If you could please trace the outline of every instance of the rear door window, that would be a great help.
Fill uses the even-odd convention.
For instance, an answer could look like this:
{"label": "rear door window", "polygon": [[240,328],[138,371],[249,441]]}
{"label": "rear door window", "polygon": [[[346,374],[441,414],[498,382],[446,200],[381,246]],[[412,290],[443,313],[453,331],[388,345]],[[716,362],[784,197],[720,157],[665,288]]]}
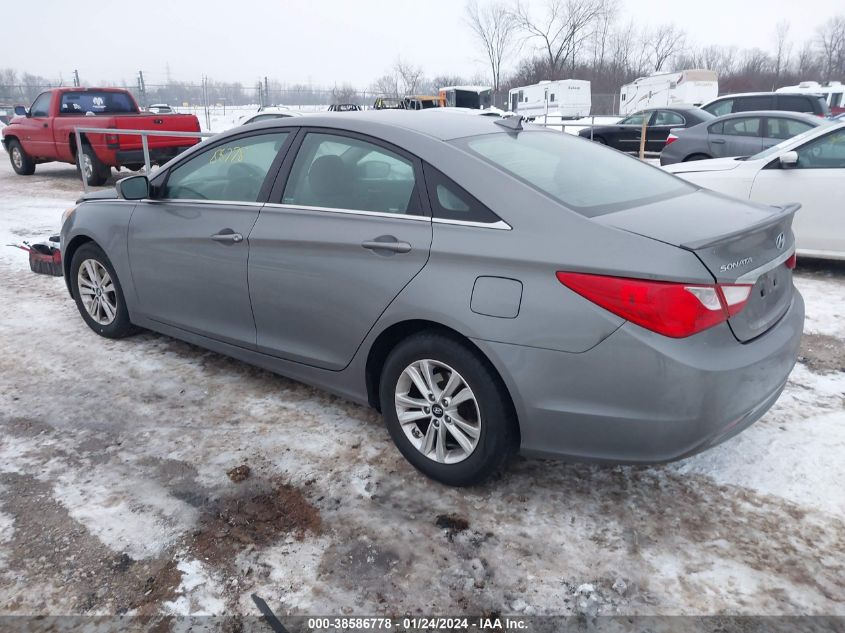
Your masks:
{"label": "rear door window", "polygon": [[299,149],[283,194],[283,203],[301,206],[401,214],[420,215],[421,211],[414,167],[412,161],[382,146],[356,138],[339,135],[310,132],[305,137]]}
{"label": "rear door window", "polygon": [[730,119],[723,122],[722,134],[730,136],[742,136],[755,137],[760,135],[761,117],[742,117],[744,118]]}
{"label": "rear door window", "polygon": [[669,111],[661,110],[657,112],[652,125],[659,126],[683,126],[685,123],[685,119],[679,114]]}
{"label": "rear door window", "polygon": [[744,112],[764,110],[769,110],[773,109],[774,100],[772,95],[759,95],[755,96],[735,97],[733,112]]}
{"label": "rear door window", "polygon": [[732,112],[734,101],[733,99],[724,99],[709,105],[704,109],[715,116],[721,116]]}
{"label": "rear door window", "polygon": [[160,197],[166,199],[180,199],[243,202],[257,202],[259,194],[273,162],[288,136],[287,131],[235,139],[209,149],[191,157],[171,171]]}
{"label": "rear door window", "polygon": [[779,95],[778,100],[778,109],[783,110],[815,114],[816,110],[813,106],[811,99],[806,96],[800,95]]}

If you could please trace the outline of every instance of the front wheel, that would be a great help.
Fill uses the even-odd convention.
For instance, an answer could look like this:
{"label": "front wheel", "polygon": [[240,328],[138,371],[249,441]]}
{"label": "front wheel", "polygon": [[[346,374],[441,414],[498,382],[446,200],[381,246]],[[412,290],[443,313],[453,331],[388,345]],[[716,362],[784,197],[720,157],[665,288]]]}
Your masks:
{"label": "front wheel", "polygon": [[518,433],[514,410],[503,382],[489,363],[475,350],[455,338],[436,332],[417,334],[402,342],[390,353],[383,368],[380,386],[381,408],[391,437],[405,458],[425,475],[447,485],[464,486],[480,483],[501,470],[518,446]]}
{"label": "front wheel", "polygon": [[19,175],[32,175],[35,171],[35,162],[25,152],[17,139],[11,139],[8,144],[10,160],[14,171]]}
{"label": "front wheel", "polygon": [[136,329],[130,321],[121,286],[111,263],[101,248],[93,243],[85,243],[74,253],[70,267],[70,277],[73,296],[83,319],[89,327],[99,335],[109,338],[122,338],[134,333]]}

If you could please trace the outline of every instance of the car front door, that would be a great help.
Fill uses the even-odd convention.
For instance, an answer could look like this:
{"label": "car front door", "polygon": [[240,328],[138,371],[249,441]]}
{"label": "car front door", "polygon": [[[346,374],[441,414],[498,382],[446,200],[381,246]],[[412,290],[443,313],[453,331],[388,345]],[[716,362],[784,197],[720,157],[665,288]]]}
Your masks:
{"label": "car front door", "polygon": [[835,254],[840,257],[845,256],[845,209],[841,203],[845,198],[845,128],[840,128],[808,141],[797,148],[798,162],[794,167],[783,167],[777,159],[768,164],[755,178],[751,193],[751,200],[773,204],[780,204],[793,201],[801,202],[802,207],[795,217],[794,226],[799,250],[825,256]]}
{"label": "car front door", "polygon": [[35,99],[30,108],[28,116],[22,123],[25,129],[21,135],[21,142],[25,152],[33,157],[42,158],[55,158],[55,146],[49,114],[52,96],[52,92],[44,92]]}
{"label": "car front door", "polygon": [[658,110],[654,114],[647,130],[646,145],[646,150],[652,152],[660,152],[665,146],[670,130],[673,128],[685,127],[686,123],[684,117],[677,113],[666,110]]}
{"label": "car front door", "polygon": [[155,182],[154,199],[139,201],[131,216],[128,239],[130,265],[141,311],[150,319],[235,345],[254,349],[256,336],[248,289],[247,266],[249,251],[248,236],[257,219],[291,135],[286,130],[242,135],[194,154],[168,171],[161,184]]}
{"label": "car front door", "polygon": [[783,117],[769,116],[765,118],[764,130],[762,140],[764,150],[785,140],[807,131],[813,127],[810,124],[799,120]]}
{"label": "car front door", "polygon": [[616,125],[613,133],[610,137],[606,139],[609,145],[622,151],[629,152],[638,151],[641,137],[643,118],[650,119],[653,113],[640,111],[626,117]]}
{"label": "car front door", "polygon": [[288,155],[277,183],[250,236],[249,284],[260,352],[334,371],[346,366],[379,316],[427,262],[432,236],[432,229],[419,161],[403,151],[368,137],[337,131],[312,129],[300,134],[295,155]]}
{"label": "car front door", "polygon": [[715,157],[750,156],[762,150],[762,139],[760,135],[762,127],[762,117],[756,116],[730,118],[710,126],[708,133],[708,140],[711,156]]}

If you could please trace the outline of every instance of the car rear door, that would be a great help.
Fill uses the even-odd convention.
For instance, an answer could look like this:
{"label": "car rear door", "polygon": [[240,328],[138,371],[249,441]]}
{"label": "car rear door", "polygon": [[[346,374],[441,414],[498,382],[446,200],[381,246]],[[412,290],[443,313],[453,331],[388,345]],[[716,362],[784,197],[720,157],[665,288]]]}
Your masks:
{"label": "car rear door", "polygon": [[250,235],[249,283],[259,351],[293,361],[336,371],[346,366],[377,319],[410,280],[422,269],[428,258],[433,233],[426,199],[421,194],[423,183],[420,161],[402,150],[372,138],[347,132],[314,128],[301,132],[281,171],[269,203],[263,209]]}
{"label": "car rear door", "polygon": [[786,117],[768,116],[764,120],[762,144],[764,150],[785,140],[807,131],[813,127],[806,122]]}
{"label": "car rear door", "polygon": [[758,116],[728,118],[709,127],[708,140],[711,156],[718,158],[736,156],[750,156],[762,150],[762,117]]}
{"label": "car rear door", "polygon": [[292,134],[284,129],[245,134],[213,144],[203,151],[193,154],[171,168],[156,185],[153,199],[139,201],[131,216],[128,237],[130,267],[141,311],[150,319],[231,344],[254,349],[256,336],[249,295],[247,272],[249,249],[248,237],[266,197]]}
{"label": "car rear door", "polygon": [[800,251],[824,255],[845,256],[845,209],[840,201],[845,200],[845,127],[841,127],[826,134],[803,143],[797,150],[799,161],[794,167],[784,168],[776,158],[758,173],[752,186],[751,200],[775,204],[798,200],[803,207],[796,215],[794,228],[797,238],[797,246]]}

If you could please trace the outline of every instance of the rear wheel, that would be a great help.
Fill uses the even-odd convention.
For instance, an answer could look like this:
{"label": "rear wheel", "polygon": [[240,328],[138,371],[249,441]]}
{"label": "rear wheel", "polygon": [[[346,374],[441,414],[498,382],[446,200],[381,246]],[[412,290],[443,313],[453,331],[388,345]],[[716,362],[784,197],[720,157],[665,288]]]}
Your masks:
{"label": "rear wheel", "polygon": [[456,338],[435,332],[418,334],[400,343],[388,356],[382,372],[380,387],[380,400],[384,417],[392,438],[402,454],[410,463],[427,476],[448,485],[461,486],[477,484],[500,471],[518,447],[518,433],[513,407],[504,385],[495,371],[480,354]]}
{"label": "rear wheel", "polygon": [[682,162],[688,162],[702,160],[706,160],[711,158],[710,156],[702,153],[697,153],[686,157]]}
{"label": "rear wheel", "polygon": [[70,265],[70,277],[73,295],[80,313],[87,325],[99,335],[109,338],[121,338],[136,333],[137,329],[130,321],[121,286],[111,263],[100,247],[93,243],[86,243],[75,252]]}
{"label": "rear wheel", "polygon": [[35,171],[35,163],[24,151],[18,140],[13,139],[8,142],[10,161],[14,171],[19,175],[32,175]]}
{"label": "rear wheel", "polygon": [[102,163],[90,145],[83,145],[81,160],[81,164],[82,172],[89,186],[100,186],[104,184],[111,175],[111,168]]}

